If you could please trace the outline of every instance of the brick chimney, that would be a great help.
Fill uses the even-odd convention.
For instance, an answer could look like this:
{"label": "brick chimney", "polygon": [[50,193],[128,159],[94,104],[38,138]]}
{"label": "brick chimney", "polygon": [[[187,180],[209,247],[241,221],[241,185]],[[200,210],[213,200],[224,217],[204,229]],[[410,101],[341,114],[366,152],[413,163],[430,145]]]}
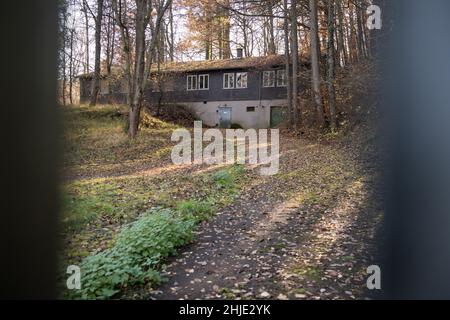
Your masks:
{"label": "brick chimney", "polygon": [[237,59],[242,59],[243,57],[243,49],[241,48],[237,48],[236,51],[236,55]]}

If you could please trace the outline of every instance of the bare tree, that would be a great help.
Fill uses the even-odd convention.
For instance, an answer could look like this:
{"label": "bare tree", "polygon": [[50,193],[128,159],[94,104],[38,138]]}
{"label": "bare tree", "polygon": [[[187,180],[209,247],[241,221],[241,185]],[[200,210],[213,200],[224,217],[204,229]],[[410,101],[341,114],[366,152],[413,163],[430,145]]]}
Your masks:
{"label": "bare tree", "polygon": [[[115,16],[121,32],[121,40],[125,63],[125,76],[128,86],[129,120],[129,125],[128,134],[130,138],[135,138],[137,134],[139,127],[140,114],[143,95],[150,72],[152,60],[154,56],[156,44],[159,38],[163,16],[172,2],[171,0],[158,1],[155,7],[152,0],[135,0],[135,20],[134,27],[135,39],[133,56],[131,50],[132,40],[127,19],[126,0],[112,0]],[[151,39],[147,48],[146,44],[146,29],[150,22]],[[156,16],[156,21],[154,24],[152,18]]]}

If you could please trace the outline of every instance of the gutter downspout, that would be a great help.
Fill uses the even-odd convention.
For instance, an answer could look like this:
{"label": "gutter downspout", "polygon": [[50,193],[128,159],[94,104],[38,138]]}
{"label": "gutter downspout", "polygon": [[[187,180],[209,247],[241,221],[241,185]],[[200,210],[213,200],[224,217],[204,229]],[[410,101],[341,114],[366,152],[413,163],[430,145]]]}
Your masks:
{"label": "gutter downspout", "polygon": [[[258,109],[260,110],[262,109],[261,100],[261,96],[262,78],[262,74],[261,70],[258,71],[259,75],[258,94],[259,102]],[[260,127],[261,120],[262,114],[261,110],[259,113],[258,111],[258,127]]]}

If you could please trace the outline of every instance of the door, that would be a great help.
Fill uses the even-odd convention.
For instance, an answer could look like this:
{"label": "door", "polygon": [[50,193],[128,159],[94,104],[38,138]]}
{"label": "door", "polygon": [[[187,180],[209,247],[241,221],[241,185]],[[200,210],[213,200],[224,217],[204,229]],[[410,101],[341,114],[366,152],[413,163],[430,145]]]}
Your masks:
{"label": "door", "polygon": [[219,117],[219,127],[222,128],[230,128],[231,124],[231,107],[219,107],[219,113],[218,111]]}
{"label": "door", "polygon": [[286,107],[276,106],[271,106],[270,111],[270,127],[275,127],[282,123],[287,115],[287,109]]}

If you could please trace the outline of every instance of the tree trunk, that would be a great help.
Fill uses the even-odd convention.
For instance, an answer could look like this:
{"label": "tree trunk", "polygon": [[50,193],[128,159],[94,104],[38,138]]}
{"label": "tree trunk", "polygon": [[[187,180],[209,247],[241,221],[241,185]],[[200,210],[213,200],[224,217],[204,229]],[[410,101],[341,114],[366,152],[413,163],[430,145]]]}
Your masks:
{"label": "tree trunk", "polygon": [[292,58],[292,93],[293,115],[293,127],[295,131],[299,123],[298,109],[298,61],[299,57],[298,42],[298,34],[297,30],[298,26],[297,19],[297,0],[291,0],[290,16],[291,24],[291,40],[292,44],[291,48]]}
{"label": "tree trunk", "polygon": [[212,14],[212,0],[208,0],[206,4],[205,11],[205,20],[206,24],[205,28],[206,33],[205,38],[205,60],[211,60],[212,58],[212,23],[213,19]]}
{"label": "tree trunk", "polygon": [[171,4],[169,8],[169,24],[170,38],[169,55],[170,61],[173,62],[174,60],[174,37],[173,18],[174,20],[173,13],[173,5]]}
{"label": "tree trunk", "polygon": [[338,23],[338,53],[339,51],[341,58],[342,56],[342,65],[345,66],[348,60],[347,55],[344,37],[344,20],[343,15],[342,0],[337,0],[336,7],[337,5]]}
{"label": "tree trunk", "polygon": [[101,43],[101,29],[103,13],[103,0],[97,0],[97,7],[98,5],[97,11],[95,33],[95,61],[94,76],[92,86],[91,98],[90,102],[90,106],[95,106],[97,103],[97,99],[100,89],[100,65]]}
{"label": "tree trunk", "polygon": [[[112,7],[110,7],[109,12],[106,33],[107,33],[106,54],[106,70],[107,80],[108,92],[110,93],[112,92],[111,83],[112,65],[114,57],[115,43],[115,24],[114,11]],[[109,103],[113,103],[112,95],[109,95]]]}
{"label": "tree trunk", "polygon": [[75,30],[72,28],[70,31],[70,51],[69,60],[70,58],[69,65],[69,101],[72,106],[73,103],[73,73],[74,75],[73,68],[73,52],[74,38],[74,34]]}
{"label": "tree trunk", "polygon": [[128,133],[130,138],[135,138],[138,131],[140,115],[142,93],[142,84],[144,79],[145,63],[145,40],[146,18],[147,0],[136,0],[136,4],[137,8],[136,13],[136,20],[135,24],[136,36],[135,50],[134,73],[132,83],[132,98],[130,106],[130,124]]}
{"label": "tree trunk", "polygon": [[222,54],[222,58],[224,59],[228,59],[231,57],[230,38],[230,27],[231,29],[230,20],[230,9],[229,11],[230,2],[229,0],[225,0],[224,3],[222,22],[222,28],[221,40],[222,44],[221,46]]}
{"label": "tree trunk", "polygon": [[364,39],[364,32],[362,22],[362,11],[359,5],[355,5],[355,10],[357,22],[357,33],[358,53],[358,54],[361,60],[362,59],[366,57],[366,53]]}
{"label": "tree trunk", "polygon": [[334,14],[335,10],[334,5],[334,0],[327,0],[328,10],[328,55],[327,59],[328,61],[328,71],[327,75],[328,93],[328,98],[330,118],[330,128],[333,133],[336,129],[336,115],[335,106],[334,71],[335,66],[334,47]]}
{"label": "tree trunk", "polygon": [[[63,105],[66,105],[66,81],[67,83],[66,76],[66,56],[65,49],[63,46],[63,51],[62,66],[63,68],[62,73],[62,89],[61,87],[62,101]],[[62,34],[64,34],[63,36],[65,39],[65,32]]]}
{"label": "tree trunk", "polygon": [[355,27],[354,14],[353,9],[353,5],[350,0],[348,3],[349,12],[348,10],[349,20],[349,24],[350,32],[349,37],[350,35],[349,45],[349,49],[352,54],[351,53],[351,58],[352,62],[357,62],[359,57],[358,54],[358,46],[356,32]]}
{"label": "tree trunk", "polygon": [[311,28],[310,32],[311,52],[311,58],[312,80],[312,87],[314,99],[316,107],[317,122],[319,127],[322,128],[324,125],[324,120],[320,83],[319,51],[318,27],[317,14],[317,4],[316,0],[310,0],[310,12]]}
{"label": "tree trunk", "polygon": [[85,43],[86,47],[85,52],[86,53],[85,58],[85,71],[84,71],[87,75],[90,71],[90,66],[89,59],[90,61],[89,52],[89,20],[88,9],[87,5],[86,0],[84,0],[83,3],[83,10],[85,21]]}
{"label": "tree trunk", "polygon": [[285,58],[285,63],[287,86],[287,92],[288,112],[288,116],[289,126],[293,126],[293,116],[292,95],[292,83],[290,73],[290,59],[289,50],[290,52],[289,45],[289,27],[288,1],[284,0],[284,36]]}
{"label": "tree trunk", "polygon": [[269,35],[268,42],[268,53],[271,55],[277,54],[276,53],[275,37],[274,30],[274,25],[273,8],[274,4],[270,1],[269,0],[268,9],[269,16],[268,19],[268,37]]}

